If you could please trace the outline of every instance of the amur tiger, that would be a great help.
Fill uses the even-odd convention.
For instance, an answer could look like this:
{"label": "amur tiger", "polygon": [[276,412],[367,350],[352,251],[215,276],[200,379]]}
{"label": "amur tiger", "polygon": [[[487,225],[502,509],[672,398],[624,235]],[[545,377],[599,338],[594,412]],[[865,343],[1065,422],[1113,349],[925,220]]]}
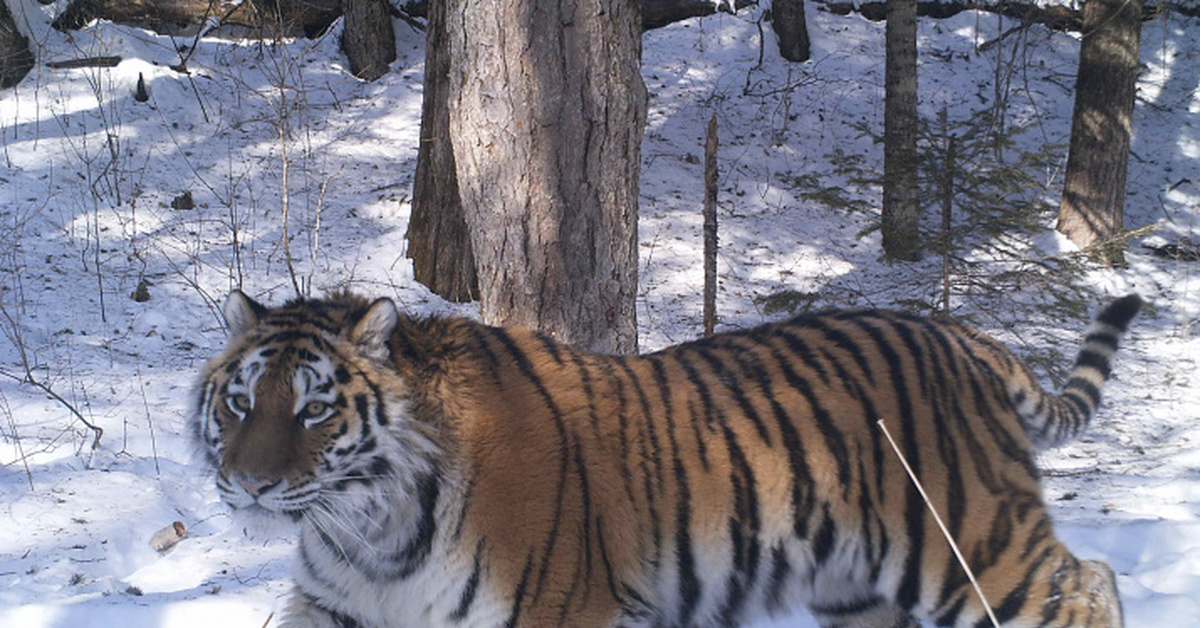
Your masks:
{"label": "amur tiger", "polygon": [[220,496],[237,511],[299,522],[295,587],[281,625],[291,627],[728,627],[807,606],[822,627],[918,627],[920,618],[940,626],[991,626],[984,607],[877,423],[886,425],[969,564],[1000,626],[1121,627],[1123,615],[1112,571],[1105,563],[1077,559],[1056,538],[1039,487],[1034,450],[1068,441],[1085,429],[1096,409],[1114,350],[1142,301],[1131,294],[1100,311],[1060,395],[1045,393],[1023,363],[996,341],[960,325],[886,311],[832,311],[714,336],[637,357],[596,356],[527,330],[495,328],[461,318],[407,317],[387,298],[372,302],[348,293],[268,308],[235,291],[223,306],[232,339],[226,350],[206,364],[197,394],[196,436],[214,467]]}

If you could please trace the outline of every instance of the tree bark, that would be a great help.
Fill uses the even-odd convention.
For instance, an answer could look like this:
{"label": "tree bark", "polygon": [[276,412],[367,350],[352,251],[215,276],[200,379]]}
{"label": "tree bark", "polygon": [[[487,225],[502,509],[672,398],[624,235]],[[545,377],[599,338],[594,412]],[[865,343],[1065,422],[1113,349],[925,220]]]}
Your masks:
{"label": "tree bark", "polygon": [[810,58],[810,41],[807,31],[805,13],[804,0],[772,0],[771,12],[772,16],[772,27],[777,37],[780,54],[784,59],[794,62],[804,62]]}
{"label": "tree bark", "polygon": [[29,48],[28,39],[21,34],[5,0],[0,0],[0,88],[7,88],[15,86],[25,77],[35,64],[35,59]]}
{"label": "tree bark", "polygon": [[895,261],[912,261],[920,258],[922,250],[919,234],[920,209],[917,188],[917,164],[916,143],[917,129],[916,0],[888,0],[887,7],[885,66],[884,177],[881,234],[886,257]]}
{"label": "tree bark", "polygon": [[1101,246],[1097,251],[1105,264],[1124,265],[1123,249],[1116,241],[1123,228],[1123,212],[1132,119],[1139,65],[1139,52],[1142,0],[1087,0],[1084,6],[1084,34],[1081,45],[1071,137],[1057,228],[1082,249]]}
{"label": "tree bark", "polygon": [[415,175],[411,216],[406,237],[408,241],[407,255],[413,262],[415,279],[440,296],[455,303],[479,299],[474,257],[463,211],[453,150],[449,135],[449,105],[448,101],[450,61],[446,40],[446,2],[435,2],[427,17],[425,72],[420,139]]}
{"label": "tree bark", "polygon": [[350,71],[354,76],[367,81],[373,81],[385,75],[389,70],[389,64],[396,60],[395,37],[389,7],[386,0],[342,0],[342,9],[345,18],[341,46],[350,63]]}
{"label": "tree bark", "polygon": [[637,343],[635,301],[637,272],[636,233],[641,140],[646,114],[646,96],[640,73],[640,14],[637,0],[448,0],[450,69],[449,126],[461,195],[478,271],[483,318],[487,323],[538,328],[561,340],[593,350],[611,353],[634,353]]}

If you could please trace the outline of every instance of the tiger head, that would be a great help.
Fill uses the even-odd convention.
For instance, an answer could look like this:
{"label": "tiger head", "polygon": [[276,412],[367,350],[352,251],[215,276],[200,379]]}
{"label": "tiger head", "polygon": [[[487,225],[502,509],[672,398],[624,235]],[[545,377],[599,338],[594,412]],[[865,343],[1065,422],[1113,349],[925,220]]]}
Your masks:
{"label": "tiger head", "polygon": [[389,339],[399,319],[395,305],[385,298],[372,302],[345,294],[325,300],[298,300],[270,310],[235,290],[222,308],[231,336],[229,347],[205,366],[197,393],[198,418],[194,432],[201,448],[215,468],[217,489],[224,502],[252,518],[287,519],[299,520],[308,515],[360,510],[385,501],[387,494],[407,484],[426,462],[431,445],[418,429],[410,429],[404,381],[390,363]]}

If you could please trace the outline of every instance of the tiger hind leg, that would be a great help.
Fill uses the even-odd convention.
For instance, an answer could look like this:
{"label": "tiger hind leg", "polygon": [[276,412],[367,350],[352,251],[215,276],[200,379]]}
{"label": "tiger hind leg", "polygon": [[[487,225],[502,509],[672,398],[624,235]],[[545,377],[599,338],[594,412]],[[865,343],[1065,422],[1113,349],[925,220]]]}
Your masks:
{"label": "tiger hind leg", "polygon": [[831,603],[813,604],[809,607],[821,628],[921,628],[918,620],[900,607],[875,594]]}

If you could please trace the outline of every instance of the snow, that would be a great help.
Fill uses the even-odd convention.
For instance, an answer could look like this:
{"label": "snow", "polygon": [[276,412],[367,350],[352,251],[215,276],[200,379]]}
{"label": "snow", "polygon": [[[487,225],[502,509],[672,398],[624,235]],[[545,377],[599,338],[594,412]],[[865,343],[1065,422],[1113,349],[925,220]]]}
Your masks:
{"label": "snow", "polygon": [[[340,286],[394,298],[408,310],[474,315],[474,306],[444,303],[414,283],[404,244],[420,119],[423,35],[397,22],[397,59],[390,74],[374,84],[358,82],[345,73],[336,30],[317,40],[242,40],[222,30],[202,41],[101,22],[67,35],[48,28],[59,3],[11,3],[43,61],[94,55],[122,55],[117,67],[53,70],[41,63],[17,88],[0,93],[0,373],[0,626],[264,626],[287,594],[290,544],[285,538],[250,538],[230,519],[187,441],[188,394],[200,364],[224,343],[217,305],[232,286],[277,303],[300,287],[313,293]],[[765,297],[791,291],[819,306],[920,306],[936,299],[940,260],[892,266],[879,260],[878,188],[853,184],[847,165],[880,170],[882,149],[854,125],[882,129],[883,24],[827,14],[808,3],[814,60],[798,66],[780,60],[759,8],[694,20],[649,33],[644,38],[644,75],[651,98],[641,187],[639,323],[643,350],[695,337],[700,325],[702,148],[705,125],[715,113],[721,131],[720,327],[739,328],[784,315],[767,309]],[[1089,270],[1080,281],[1098,294],[1138,291],[1150,301],[1119,355],[1099,418],[1081,441],[1039,457],[1059,533],[1079,556],[1105,559],[1117,570],[1129,626],[1200,626],[1200,339],[1200,264],[1152,257],[1139,244],[1200,239],[1200,48],[1200,22],[1166,12],[1143,26],[1142,62],[1126,210],[1128,227],[1151,227],[1132,241],[1127,270]],[[947,20],[920,20],[922,116],[967,120],[991,100],[997,51],[1019,55],[1024,70],[1011,81],[1011,120],[1029,126],[1021,146],[1053,146],[1043,194],[1053,202],[1065,157],[1078,38],[1034,26],[983,52],[979,50],[1016,22],[969,12]],[[1031,287],[996,300],[956,295],[954,310],[1030,357],[1068,360],[1089,315],[1037,314],[1046,295]],[[1047,218],[1026,254],[1035,259],[1073,252]],[[177,519],[187,525],[188,538],[161,555],[147,545],[155,531]],[[98,445],[65,403],[105,431]],[[151,91],[148,104],[132,99],[140,75]],[[195,209],[171,209],[173,199],[190,191]],[[814,626],[804,614],[766,626]],[[64,401],[24,382],[26,369]],[[141,280],[148,283],[149,301],[130,299]],[[169,69],[187,54],[189,75]],[[830,205],[835,190],[846,206]]]}

